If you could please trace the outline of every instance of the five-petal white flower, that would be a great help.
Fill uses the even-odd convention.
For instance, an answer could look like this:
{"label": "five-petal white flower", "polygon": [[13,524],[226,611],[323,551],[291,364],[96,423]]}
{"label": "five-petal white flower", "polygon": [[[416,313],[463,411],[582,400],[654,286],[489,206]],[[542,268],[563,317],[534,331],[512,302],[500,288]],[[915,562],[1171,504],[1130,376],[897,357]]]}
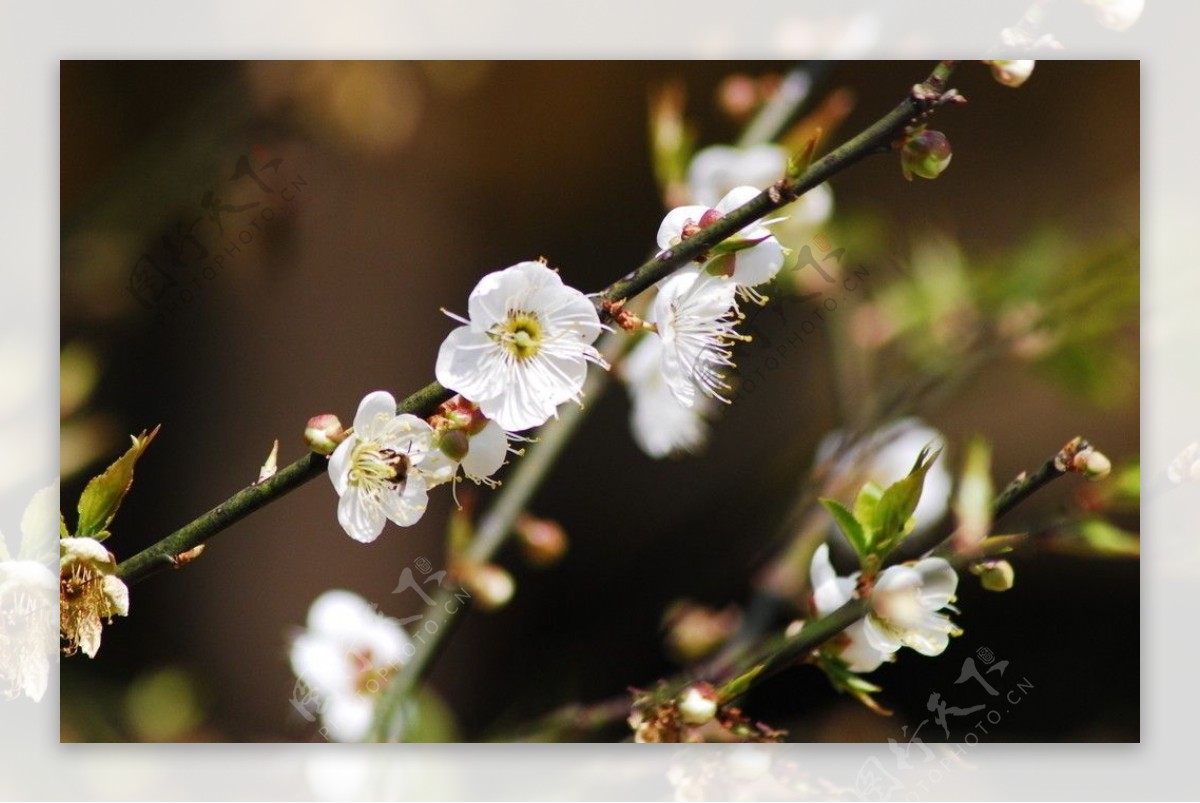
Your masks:
{"label": "five-petal white flower", "polygon": [[465,324],[451,332],[440,347],[436,365],[436,380],[472,401],[504,430],[518,432],[538,426],[556,414],[556,406],[571,399],[579,403],[589,361],[608,368],[593,344],[602,329],[596,309],[583,293],[564,284],[560,276],[541,262],[527,261],[484,276],[469,296],[469,319],[455,318]]}
{"label": "five-petal white flower", "polygon": [[881,652],[892,653],[904,645],[926,656],[937,656],[946,649],[950,636],[961,632],[946,615],[938,612],[953,601],[959,577],[947,561],[941,558],[927,557],[914,563],[888,567],[876,579],[871,596],[871,611],[864,620],[864,633],[869,644]]}
{"label": "five-petal white flower", "polygon": [[[769,281],[778,273],[784,262],[783,248],[766,224],[778,221],[757,221],[745,227],[725,242],[742,242],[747,246],[729,254],[730,266],[729,273],[739,286],[751,288]],[[689,205],[675,208],[666,215],[657,233],[657,242],[660,249],[670,249],[692,236],[698,231],[759,195],[761,191],[750,186],[740,186],[731,190],[712,209],[702,205]]]}
{"label": "five-petal white flower", "polygon": [[411,526],[421,518],[427,506],[427,488],[453,477],[453,464],[439,451],[431,448],[433,431],[427,422],[413,415],[397,414],[395,398],[385,391],[376,391],[367,395],[360,403],[354,422],[354,431],[341,442],[329,460],[328,472],[333,485],[340,497],[338,508],[338,522],[353,539],[366,543],[376,540],[388,519],[400,526]]}
{"label": "five-petal white flower", "polygon": [[394,674],[413,653],[413,645],[400,623],[379,613],[365,600],[356,594],[342,589],[323,592],[312,604],[307,615],[307,628],[296,637],[290,646],[289,655],[293,672],[316,700],[323,728],[331,740],[345,742],[360,741],[366,737],[372,721],[378,694]]}
{"label": "five-petal white flower", "polygon": [[660,286],[647,320],[653,323],[662,343],[661,370],[663,379],[677,400],[686,407],[695,406],[697,391],[728,403],[721,393],[729,388],[722,369],[734,366],[730,345],[733,340],[744,339],[733,329],[738,317],[735,299],[738,285],[729,277],[713,275],[693,264],[681,269],[666,279]]}
{"label": "five-petal white flower", "polygon": [[[926,656],[937,656],[946,649],[950,637],[961,632],[946,615],[939,612],[953,601],[958,581],[958,575],[945,559],[928,557],[912,563],[887,567],[876,579],[871,593],[869,614],[845,630],[840,655],[851,671],[865,673],[873,671],[902,647],[906,646]],[[830,561],[828,545],[822,543],[814,554],[810,569],[814,605],[819,616],[826,616],[853,598],[859,575],[857,571],[848,577],[837,577]]]}

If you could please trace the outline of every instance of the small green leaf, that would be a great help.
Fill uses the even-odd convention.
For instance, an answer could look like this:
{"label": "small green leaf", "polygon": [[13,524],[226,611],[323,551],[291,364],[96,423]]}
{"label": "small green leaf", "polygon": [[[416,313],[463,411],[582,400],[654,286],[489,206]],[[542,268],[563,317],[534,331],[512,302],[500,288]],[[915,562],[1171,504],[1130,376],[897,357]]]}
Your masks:
{"label": "small green leaf", "polygon": [[882,691],[882,687],[872,683],[850,671],[846,662],[839,656],[823,649],[818,654],[817,665],[823,670],[834,689],[840,693],[849,693],[874,712],[883,716],[890,716],[893,712],[880,705],[871,695]]}
{"label": "small green leaf", "polygon": [[132,438],[133,445],[101,474],[89,481],[79,501],[78,508],[79,517],[76,536],[101,539],[107,536],[107,528],[115,516],[124,497],[128,492],[133,482],[134,466],[159,431],[159,426],[152,431]]}
{"label": "small green leaf", "polygon": [[63,538],[70,537],[70,533],[67,526],[64,516],[60,510],[60,539]]}
{"label": "small green leaf", "polygon": [[[23,512],[20,523],[22,537],[17,556],[21,559],[48,563],[54,560],[56,547],[53,543],[53,514],[60,501],[59,482],[56,480],[34,494]],[[60,538],[62,528],[60,511]]]}
{"label": "small green leaf", "polygon": [[1137,534],[1126,531],[1098,516],[1082,520],[1078,527],[1079,540],[1077,544],[1078,551],[1097,556],[1120,558],[1140,556],[1140,538]]}
{"label": "small green leaf", "polygon": [[735,236],[721,242],[714,246],[710,251],[712,255],[717,256],[727,254],[731,254],[751,248],[768,239],[771,235],[767,234],[760,237],[743,237]]}
{"label": "small green leaf", "polygon": [[765,664],[758,664],[728,682],[720,688],[720,698],[724,701],[732,700],[742,695],[751,687],[755,679],[765,669]]}
{"label": "small green leaf", "polygon": [[873,528],[878,504],[883,495],[883,489],[874,482],[867,482],[860,491],[854,503],[854,516],[860,522]]}
{"label": "small green leaf", "polygon": [[854,514],[834,499],[823,498],[819,501],[831,513],[839,528],[860,557],[866,557],[871,552],[871,545],[869,535]]}
{"label": "small green leaf", "polygon": [[928,446],[920,453],[909,475],[888,487],[877,504],[872,521],[876,534],[873,551],[885,557],[911,530],[914,524],[911,519],[920,499],[926,474],[940,454],[940,450],[931,453]]}

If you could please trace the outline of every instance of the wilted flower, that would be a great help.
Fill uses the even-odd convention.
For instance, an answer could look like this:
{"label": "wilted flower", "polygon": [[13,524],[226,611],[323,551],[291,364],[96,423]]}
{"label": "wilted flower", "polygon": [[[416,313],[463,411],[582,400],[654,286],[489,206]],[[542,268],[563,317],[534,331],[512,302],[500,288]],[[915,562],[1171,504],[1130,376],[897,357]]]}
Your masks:
{"label": "wilted flower", "polygon": [[94,657],[100,646],[103,621],[110,621],[115,616],[127,616],[129,608],[129,592],[124,582],[115,576],[116,558],[95,539],[78,537],[60,538],[60,634],[64,644],[63,653],[70,656],[80,649],[89,657]]}
{"label": "wilted flower", "polygon": [[483,277],[469,296],[469,320],[452,315],[464,325],[452,331],[440,347],[436,365],[437,381],[479,405],[484,414],[506,431],[518,432],[538,426],[555,414],[558,405],[571,399],[579,403],[589,361],[608,368],[593,344],[602,328],[595,308],[583,293],[564,284],[558,274],[540,262],[527,261]]}
{"label": "wilted flower", "polygon": [[427,505],[428,474],[440,478],[452,464],[439,452],[431,448],[433,430],[424,420],[408,414],[397,414],[395,398],[384,390],[369,393],[361,402],[354,421],[354,431],[337,448],[330,459],[328,469],[331,481],[339,496],[338,521],[349,536],[367,544],[378,537],[388,519],[400,526],[412,526],[422,517]]}
{"label": "wilted flower", "polygon": [[307,628],[294,638],[289,651],[290,662],[294,673],[317,703],[324,731],[331,740],[343,742],[359,741],[366,737],[373,719],[377,700],[383,689],[414,651],[412,644],[399,622],[379,613],[365,600],[356,594],[342,589],[323,592],[310,606],[307,617]]}

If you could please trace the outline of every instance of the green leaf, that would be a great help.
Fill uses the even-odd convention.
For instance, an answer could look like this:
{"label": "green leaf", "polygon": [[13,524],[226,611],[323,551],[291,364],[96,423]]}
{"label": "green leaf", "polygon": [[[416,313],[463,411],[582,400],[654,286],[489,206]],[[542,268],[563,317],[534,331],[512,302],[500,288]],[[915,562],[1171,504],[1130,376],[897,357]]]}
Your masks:
{"label": "green leaf", "polygon": [[927,446],[920,453],[909,475],[888,487],[884,492],[875,509],[872,524],[876,531],[873,552],[885,557],[913,527],[912,516],[920,499],[926,474],[941,451],[931,452]]}
{"label": "green leaf", "polygon": [[873,528],[878,504],[884,492],[880,486],[873,482],[867,482],[860,491],[854,503],[854,516],[860,523]]}
{"label": "green leaf", "polygon": [[834,689],[840,693],[849,693],[874,712],[883,716],[890,716],[893,712],[880,705],[871,695],[882,691],[882,687],[872,683],[850,671],[847,664],[841,657],[823,649],[818,654],[817,663],[829,680]]}
{"label": "green leaf", "polygon": [[820,502],[833,516],[839,528],[860,557],[865,557],[871,553],[871,540],[868,533],[854,514],[834,499],[826,498],[821,498]]}
{"label": "green leaf", "polygon": [[1079,541],[1074,545],[1076,551],[1101,557],[1126,558],[1140,556],[1140,536],[1122,529],[1102,518],[1094,517],[1085,519],[1079,523],[1078,530]]}
{"label": "green leaf", "polygon": [[67,526],[64,516],[60,510],[60,539],[63,538],[70,537],[70,533]]}
{"label": "green leaf", "polygon": [[134,466],[159,431],[159,426],[152,431],[132,438],[133,445],[101,474],[89,481],[79,501],[78,508],[79,516],[76,535],[101,540],[108,535],[107,529],[115,516],[124,497],[128,492],[133,482]]}

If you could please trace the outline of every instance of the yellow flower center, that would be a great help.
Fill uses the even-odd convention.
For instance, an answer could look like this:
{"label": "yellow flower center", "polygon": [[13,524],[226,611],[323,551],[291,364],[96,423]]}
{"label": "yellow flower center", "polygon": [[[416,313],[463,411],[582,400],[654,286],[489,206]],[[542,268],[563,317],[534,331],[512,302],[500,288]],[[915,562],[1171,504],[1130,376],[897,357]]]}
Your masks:
{"label": "yellow flower center", "polygon": [[351,458],[351,467],[347,476],[350,486],[377,489],[385,485],[403,486],[406,481],[410,463],[407,455],[388,448],[383,448],[373,441],[362,441],[355,446]]}
{"label": "yellow flower center", "polygon": [[492,337],[500,342],[520,361],[536,355],[540,348],[542,337],[542,327],[535,313],[512,312],[504,322],[496,326],[492,331]]}

